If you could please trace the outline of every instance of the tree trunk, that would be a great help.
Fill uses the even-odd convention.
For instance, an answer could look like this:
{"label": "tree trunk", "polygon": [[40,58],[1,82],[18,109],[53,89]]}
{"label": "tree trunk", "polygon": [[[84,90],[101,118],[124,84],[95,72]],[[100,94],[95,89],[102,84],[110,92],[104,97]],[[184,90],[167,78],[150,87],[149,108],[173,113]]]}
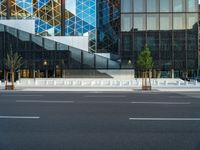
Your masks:
{"label": "tree trunk", "polygon": [[152,70],[149,70],[149,86],[151,90],[151,82],[152,74]]}
{"label": "tree trunk", "polygon": [[151,71],[147,70],[143,72],[142,85],[142,90],[151,90],[151,79],[150,81],[151,76],[149,72]]}
{"label": "tree trunk", "polygon": [[145,85],[145,79],[144,81],[145,77],[145,72],[142,72],[142,89]]}
{"label": "tree trunk", "polygon": [[5,82],[6,80],[5,85],[5,90],[9,89],[8,88],[8,72],[6,70],[5,76],[6,74]]}
{"label": "tree trunk", "polygon": [[145,87],[147,87],[147,72],[145,70]]}
{"label": "tree trunk", "polygon": [[15,75],[14,68],[11,69],[12,73],[11,71],[12,81],[12,90],[14,90],[14,77]]}

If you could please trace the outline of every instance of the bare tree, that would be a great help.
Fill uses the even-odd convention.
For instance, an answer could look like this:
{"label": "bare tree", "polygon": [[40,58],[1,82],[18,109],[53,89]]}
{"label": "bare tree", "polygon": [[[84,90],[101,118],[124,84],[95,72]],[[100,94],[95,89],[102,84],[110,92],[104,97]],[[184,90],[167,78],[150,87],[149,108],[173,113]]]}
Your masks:
{"label": "bare tree", "polygon": [[22,64],[22,59],[21,54],[20,56],[17,52],[13,52],[12,49],[7,53],[5,60],[6,74],[6,83],[5,88],[8,89],[8,75],[10,71],[11,77],[11,83],[12,81],[11,89],[14,90],[14,86],[15,72],[20,68],[23,63]]}

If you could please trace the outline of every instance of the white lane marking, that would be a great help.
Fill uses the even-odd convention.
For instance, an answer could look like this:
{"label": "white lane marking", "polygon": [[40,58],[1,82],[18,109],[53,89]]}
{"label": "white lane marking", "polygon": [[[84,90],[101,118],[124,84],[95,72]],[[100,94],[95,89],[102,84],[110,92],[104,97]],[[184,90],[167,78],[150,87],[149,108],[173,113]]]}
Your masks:
{"label": "white lane marking", "polygon": [[114,104],[117,103],[115,104],[123,103],[121,104],[127,103],[131,103],[129,102],[124,102],[110,101],[76,101],[78,102],[72,101],[53,101],[39,100],[16,100],[17,103],[75,103],[79,104],[77,103],[82,104],[80,103],[86,104],[90,104],[88,103],[95,104],[100,104],[109,103]]}
{"label": "white lane marking", "polygon": [[164,105],[189,105],[192,103],[188,102],[130,102],[133,104],[151,104]]}
{"label": "white lane marking", "polygon": [[99,98],[97,97],[102,98],[124,98],[127,96],[123,95],[87,95],[83,97],[86,97],[91,98],[89,97],[94,98]]}
{"label": "white lane marking", "polygon": [[188,99],[190,97],[180,96],[169,96],[169,98],[174,99]]}
{"label": "white lane marking", "polygon": [[90,104],[130,104],[130,102],[120,101],[77,101],[76,103]]}
{"label": "white lane marking", "polygon": [[[119,103],[124,104],[129,104],[127,103],[136,104],[147,104],[162,105],[189,105],[192,103],[188,102],[134,102],[118,101],[77,101],[76,103],[94,103],[101,104],[106,103],[121,104]],[[17,103],[74,103],[76,102],[74,101],[57,101],[41,100],[16,100]]]}
{"label": "white lane marking", "polygon": [[0,119],[40,119],[40,117],[38,116],[0,116]]}
{"label": "white lane marking", "polygon": [[129,118],[129,120],[132,120],[135,121],[133,120],[138,121],[200,121],[200,118]]}
{"label": "white lane marking", "polygon": [[96,94],[100,93],[104,93],[100,91],[90,91],[86,93],[98,93]]}
{"label": "white lane marking", "polygon": [[44,95],[21,95],[17,94],[15,95],[3,95],[1,96],[10,97],[42,97]]}
{"label": "white lane marking", "polygon": [[39,100],[16,100],[17,103],[74,103],[74,101],[53,101]]}

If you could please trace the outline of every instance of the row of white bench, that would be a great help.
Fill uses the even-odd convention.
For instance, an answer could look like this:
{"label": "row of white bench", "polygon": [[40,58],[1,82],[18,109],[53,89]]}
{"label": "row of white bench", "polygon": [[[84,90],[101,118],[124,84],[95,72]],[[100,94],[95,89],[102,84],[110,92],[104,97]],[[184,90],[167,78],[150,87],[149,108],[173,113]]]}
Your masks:
{"label": "row of white bench", "polygon": [[[142,84],[142,79],[123,80],[121,79],[21,79],[21,80],[16,82],[16,86],[33,87],[37,86],[42,87],[57,87],[55,86],[64,87],[134,87],[141,86]],[[197,87],[198,85],[200,88],[200,83],[196,81],[189,82],[180,80],[181,79],[152,79],[151,81],[151,85],[155,87],[178,87],[193,86]]]}

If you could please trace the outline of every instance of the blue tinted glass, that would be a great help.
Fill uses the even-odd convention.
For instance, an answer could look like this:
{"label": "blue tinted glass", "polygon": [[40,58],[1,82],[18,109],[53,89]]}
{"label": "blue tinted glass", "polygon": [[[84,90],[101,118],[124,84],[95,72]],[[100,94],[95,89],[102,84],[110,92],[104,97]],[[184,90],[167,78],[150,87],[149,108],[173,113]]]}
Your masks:
{"label": "blue tinted glass", "polygon": [[160,0],[160,11],[163,12],[171,12],[172,10],[172,0]]}
{"label": "blue tinted glass", "polygon": [[134,0],[134,12],[144,12],[145,10],[145,0]]}
{"label": "blue tinted glass", "polygon": [[132,8],[133,4],[132,5],[133,0],[121,0],[121,12],[132,12]]}
{"label": "blue tinted glass", "polygon": [[197,0],[187,0],[187,11],[190,12],[194,12],[198,11],[198,4]]}
{"label": "blue tinted glass", "polygon": [[173,0],[173,8],[174,10],[172,11],[177,12],[185,12],[185,0]]}
{"label": "blue tinted glass", "polygon": [[147,0],[147,12],[158,12],[158,7],[159,9],[158,4],[159,4],[157,0]]}

